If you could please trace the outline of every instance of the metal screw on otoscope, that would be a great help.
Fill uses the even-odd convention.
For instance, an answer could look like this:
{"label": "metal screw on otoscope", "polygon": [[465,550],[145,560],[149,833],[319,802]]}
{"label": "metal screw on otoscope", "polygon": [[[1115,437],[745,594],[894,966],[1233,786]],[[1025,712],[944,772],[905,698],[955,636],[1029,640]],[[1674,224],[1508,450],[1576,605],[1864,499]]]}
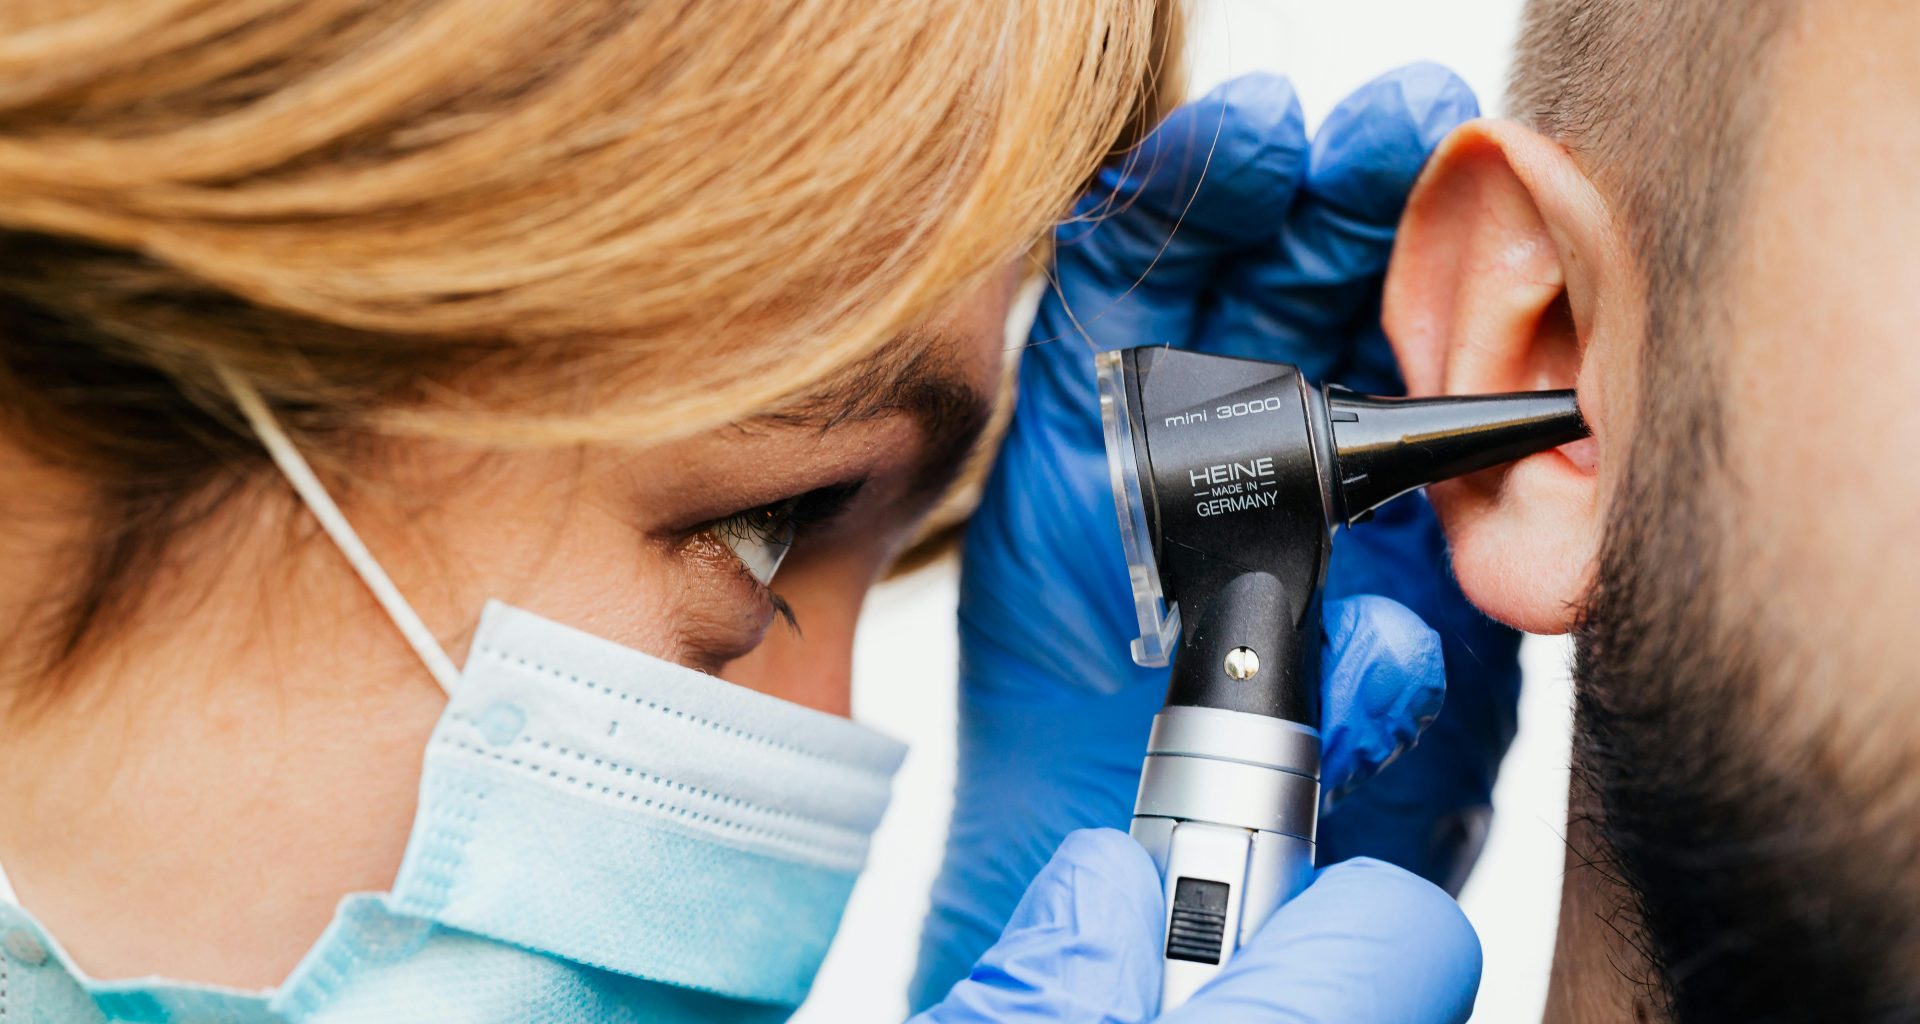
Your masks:
{"label": "metal screw on otoscope", "polygon": [[1096,361],[1110,476],[1141,634],[1131,645],[1137,664],[1173,666],[1166,705],[1155,719],[1148,743],[1131,831],[1153,857],[1166,887],[1162,1009],[1183,1003],[1312,876],[1319,796],[1319,593],[1335,528],[1360,522],[1379,504],[1433,482],[1507,462],[1587,436],[1572,391],[1428,399],[1374,398],[1330,386],[1314,388],[1291,366],[1153,347],[1103,353]]}
{"label": "metal screw on otoscope", "polygon": [[1251,679],[1259,672],[1260,661],[1257,653],[1248,647],[1237,647],[1228,653],[1223,669],[1229,677],[1238,681],[1245,681]]}

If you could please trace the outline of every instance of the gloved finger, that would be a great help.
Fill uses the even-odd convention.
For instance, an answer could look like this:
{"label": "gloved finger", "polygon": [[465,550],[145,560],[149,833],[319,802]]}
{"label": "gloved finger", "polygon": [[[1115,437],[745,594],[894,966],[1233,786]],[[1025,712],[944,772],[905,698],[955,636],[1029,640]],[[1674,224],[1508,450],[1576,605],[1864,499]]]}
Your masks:
{"label": "gloved finger", "polygon": [[1439,715],[1445,696],[1445,669],[1439,635],[1405,606],[1381,596],[1357,595],[1326,602],[1323,618],[1322,728],[1324,740],[1321,777],[1324,802],[1329,806],[1412,747],[1423,729]]}
{"label": "gloved finger", "polygon": [[934,881],[918,966],[909,994],[915,1010],[938,1002],[998,938],[1030,884],[1073,830],[1101,826],[1126,830],[1130,821],[1151,719],[1164,700],[1165,672],[1157,682],[1108,695],[1091,690],[1045,690],[1028,674],[1025,696],[1008,687],[965,701],[960,712],[959,763],[946,855]]}
{"label": "gloved finger", "polygon": [[1377,334],[1363,350],[1350,354],[1354,332],[1377,320],[1378,292],[1407,195],[1431,151],[1455,126],[1479,114],[1471,88],[1448,70],[1435,64],[1418,64],[1387,73],[1357,90],[1330,114],[1312,140],[1307,177],[1289,214],[1261,248],[1222,265],[1219,294],[1200,333],[1209,351],[1287,361],[1302,366],[1314,380],[1337,376],[1348,355],[1378,360],[1386,348]]}
{"label": "gloved finger", "polygon": [[1470,1017],[1481,974],[1482,954],[1477,935],[1456,903],[1437,887],[1391,864],[1362,858],[1327,867],[1303,893],[1277,911],[1249,944],[1185,1005],[1159,1019],[1164,1024],[1229,1021],[1283,1021],[1301,1024],[1456,1024]]}
{"label": "gloved finger", "polygon": [[1269,74],[1252,74],[1226,82],[1201,99],[1178,109],[1117,166],[1105,170],[1055,234],[1055,285],[1043,301],[1032,339],[1040,345],[1070,343],[1085,350],[1084,332],[1100,349],[1151,342],[1182,344],[1188,340],[1199,305],[1223,257],[1263,243],[1290,206],[1307,166],[1308,149],[1300,105],[1288,79]]}
{"label": "gloved finger", "polygon": [[1445,537],[1430,506],[1420,495],[1385,505],[1374,520],[1337,536],[1327,576],[1329,601],[1348,594],[1372,594],[1390,598],[1408,607],[1439,635],[1447,674],[1444,709],[1410,749],[1389,768],[1331,808],[1319,821],[1318,854],[1321,864],[1363,855],[1388,860],[1457,894],[1476,858],[1491,819],[1491,796],[1499,765],[1515,734],[1521,682],[1518,633],[1491,620],[1467,602],[1448,568]]}
{"label": "gloved finger", "polygon": [[1051,277],[1041,298],[1020,371],[1021,409],[1011,431],[1046,430],[1079,447],[1100,445],[1092,351],[1152,342],[1186,344],[1225,256],[1258,244],[1291,204],[1306,168],[1308,150],[1299,103],[1288,80],[1274,75],[1255,74],[1228,81],[1198,101],[1176,110],[1122,165],[1105,170],[1076,208],[1076,217],[1057,227]]}
{"label": "gloved finger", "polygon": [[1147,852],[1126,834],[1109,828],[1072,832],[1028,889],[999,940],[940,1003],[912,1019],[920,1024],[1056,1024],[1067,1021],[1138,1021],[1150,1018],[1158,1001],[1163,903],[1161,882]]}

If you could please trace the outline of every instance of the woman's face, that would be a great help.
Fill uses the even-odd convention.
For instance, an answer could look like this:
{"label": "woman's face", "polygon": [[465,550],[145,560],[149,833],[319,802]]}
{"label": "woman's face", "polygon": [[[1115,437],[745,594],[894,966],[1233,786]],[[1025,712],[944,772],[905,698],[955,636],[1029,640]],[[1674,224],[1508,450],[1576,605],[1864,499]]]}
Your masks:
{"label": "woman's face", "polygon": [[[423,513],[436,521],[432,545],[421,545],[421,516],[374,527],[405,529],[411,537],[372,549],[430,551],[455,565],[388,567],[405,592],[412,580],[446,577],[463,597],[427,620],[474,622],[481,600],[494,596],[566,624],[783,698],[842,714],[847,711],[852,633],[865,593],[953,477],[985,421],[1000,374],[1005,320],[1014,279],[1002,274],[936,317],[918,325],[877,357],[833,378],[778,415],[750,417],[726,428],[655,448],[528,452],[476,461],[414,457],[419,479],[403,465],[392,486],[406,494],[458,494],[449,507]],[[452,646],[457,661],[465,638]]]}
{"label": "woman's face", "polygon": [[[446,700],[388,620],[281,482],[264,478],[255,500],[236,500],[179,540],[136,616],[49,715],[26,722],[0,714],[0,778],[35,778],[35,785],[0,791],[0,821],[60,822],[60,828],[0,830],[0,855],[25,901],[87,970],[106,977],[160,975],[251,988],[279,983],[325,927],[340,893],[386,888],[401,860],[414,811],[422,750]],[[788,411],[654,448],[533,449],[478,457],[446,444],[407,443],[374,466],[358,466],[337,498],[368,547],[458,662],[489,597],[795,702],[845,714],[849,701],[851,637],[864,595],[959,466],[998,381],[1011,276],[984,287]],[[788,535],[792,546],[769,587],[761,577]],[[225,896],[258,888],[279,895],[237,907]],[[23,475],[14,485],[50,493],[54,483]],[[58,568],[21,586],[54,586]],[[127,905],[151,925],[128,928]]]}

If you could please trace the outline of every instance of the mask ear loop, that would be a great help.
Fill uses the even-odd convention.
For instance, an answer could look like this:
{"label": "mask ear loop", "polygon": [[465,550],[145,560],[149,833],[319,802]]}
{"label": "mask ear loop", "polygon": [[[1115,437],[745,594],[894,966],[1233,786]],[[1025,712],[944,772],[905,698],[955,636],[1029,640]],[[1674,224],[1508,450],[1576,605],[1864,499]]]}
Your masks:
{"label": "mask ear loop", "polygon": [[314,472],[279,424],[252,383],[222,364],[214,364],[214,369],[266,451],[327,534],[442,689],[450,694],[461,673],[361,540]]}

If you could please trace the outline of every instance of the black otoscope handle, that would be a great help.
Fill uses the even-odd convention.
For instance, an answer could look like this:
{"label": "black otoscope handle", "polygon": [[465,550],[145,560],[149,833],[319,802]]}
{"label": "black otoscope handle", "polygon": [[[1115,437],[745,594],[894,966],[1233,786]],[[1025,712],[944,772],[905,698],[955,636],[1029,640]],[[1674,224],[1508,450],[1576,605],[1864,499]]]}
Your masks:
{"label": "black otoscope handle", "polygon": [[1203,609],[1184,633],[1170,679],[1167,704],[1218,708],[1275,717],[1317,728],[1319,724],[1319,589],[1316,585],[1304,594],[1290,594],[1280,579],[1268,572],[1247,572],[1233,578]]}

